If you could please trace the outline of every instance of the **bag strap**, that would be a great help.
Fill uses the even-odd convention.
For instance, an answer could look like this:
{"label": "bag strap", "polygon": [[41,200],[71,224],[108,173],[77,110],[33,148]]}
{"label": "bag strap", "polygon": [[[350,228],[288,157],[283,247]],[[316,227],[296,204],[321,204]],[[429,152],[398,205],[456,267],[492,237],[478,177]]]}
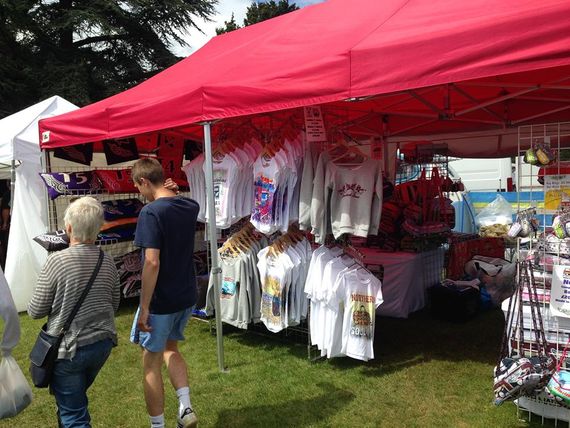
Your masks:
{"label": "bag strap", "polygon": [[93,284],[102,264],[104,255],[103,251],[99,248],[99,257],[96,265],[86,286],[65,323],[62,329],[61,334],[65,334],[69,329],[73,320],[84,300],[90,289]]}

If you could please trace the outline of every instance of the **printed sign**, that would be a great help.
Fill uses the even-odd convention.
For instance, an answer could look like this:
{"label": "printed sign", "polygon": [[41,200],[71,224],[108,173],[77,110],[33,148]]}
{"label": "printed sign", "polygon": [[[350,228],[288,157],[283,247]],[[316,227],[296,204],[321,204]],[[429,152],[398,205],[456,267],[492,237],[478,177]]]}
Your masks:
{"label": "printed sign", "polygon": [[545,205],[545,210],[559,210],[564,205],[570,202],[570,175],[547,175],[544,177]]}
{"label": "printed sign", "polygon": [[554,266],[550,304],[550,308],[552,315],[560,317],[570,318],[570,266]]}
{"label": "printed sign", "polygon": [[50,141],[50,131],[44,131],[42,134],[42,143],[46,143]]}
{"label": "printed sign", "polygon": [[326,133],[321,108],[318,106],[313,106],[304,108],[305,122],[306,134],[307,142],[322,142],[326,141]]}

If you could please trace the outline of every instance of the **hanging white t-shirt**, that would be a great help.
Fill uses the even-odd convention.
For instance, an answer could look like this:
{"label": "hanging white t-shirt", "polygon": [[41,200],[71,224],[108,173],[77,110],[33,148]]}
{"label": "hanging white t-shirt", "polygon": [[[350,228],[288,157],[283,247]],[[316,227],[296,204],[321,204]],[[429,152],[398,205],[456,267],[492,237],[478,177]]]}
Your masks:
{"label": "hanging white t-shirt", "polygon": [[326,303],[321,311],[321,331],[324,346],[327,351],[327,357],[330,358],[345,356],[342,352],[342,334],[344,307],[342,303],[333,305],[329,302],[337,303],[333,296],[333,289],[340,275],[344,275],[350,271],[357,269],[357,264],[350,256],[343,255],[333,259],[326,264],[323,273],[323,299]]}
{"label": "hanging white t-shirt", "polygon": [[328,189],[325,184],[326,180],[327,166],[331,157],[328,152],[324,152],[319,155],[317,163],[314,171],[310,213],[311,232],[315,237],[315,242],[323,244],[330,227],[328,219],[327,205],[328,197]]}
{"label": "hanging white t-shirt", "polygon": [[280,178],[275,197],[276,199],[274,213],[274,219],[273,219],[276,230],[282,229],[283,219],[283,215],[284,197],[286,197],[289,180],[290,169],[288,165],[289,163],[286,152],[282,150],[276,153],[275,157],[281,165]]}
{"label": "hanging white t-shirt", "polygon": [[[213,158],[213,173],[214,195],[214,200],[216,219],[216,226],[223,229],[231,226],[233,210],[233,198],[232,193],[234,192],[237,181],[238,163],[231,153],[227,153],[222,158]],[[206,209],[206,220],[209,221],[207,213]]]}
{"label": "hanging white t-shirt", "polygon": [[302,170],[302,177],[300,181],[299,198],[299,228],[302,230],[311,230],[311,204],[313,188],[313,179],[314,173],[311,148],[308,145],[304,152]]}
{"label": "hanging white t-shirt", "polygon": [[299,314],[297,314],[301,317],[296,320],[299,321],[306,319],[308,310],[308,305],[309,301],[305,294],[304,289],[306,282],[307,277],[312,253],[312,249],[310,244],[307,239],[303,239],[300,243],[297,244],[296,248],[299,252],[303,260],[302,263],[302,267],[301,276],[299,282],[299,287],[297,287],[297,299],[300,304],[299,310]]}
{"label": "hanging white t-shirt", "polygon": [[381,289],[381,281],[368,271],[363,268],[359,268],[348,272],[340,276],[333,288],[333,296],[328,303],[333,307],[343,302],[344,308],[342,335],[342,354],[360,360],[367,361],[374,358],[373,344],[375,325],[375,310],[383,301]]}
{"label": "hanging white t-shirt", "polygon": [[243,150],[237,148],[232,152],[238,161],[238,174],[235,191],[232,194],[233,203],[232,224],[239,220],[250,213],[244,214],[244,204],[246,191],[245,188],[251,180],[251,170],[249,167],[250,160],[248,154]]}
{"label": "hanging white t-shirt", "polygon": [[310,290],[311,299],[310,306],[311,313],[310,318],[310,330],[311,342],[319,347],[324,356],[326,354],[326,349],[324,346],[322,334],[320,334],[319,323],[321,316],[320,312],[324,307],[325,302],[322,300],[323,294],[322,274],[325,266],[328,262],[342,253],[342,249],[337,247],[329,249],[324,246],[318,248],[314,253],[318,252],[317,256],[311,260],[310,274],[307,278],[305,287],[305,291]]}
{"label": "hanging white t-shirt", "polygon": [[185,172],[189,186],[190,198],[194,199],[199,205],[200,209],[197,218],[201,222],[205,222],[206,206],[206,194],[205,179],[203,167],[204,163],[204,156],[202,153],[181,168]]}
{"label": "hanging white t-shirt", "polygon": [[285,253],[279,254],[276,258],[267,256],[269,248],[265,248],[258,253],[258,261],[257,265],[259,270],[262,289],[261,306],[261,320],[271,332],[278,332],[288,327],[288,286],[291,280],[291,271],[294,265],[289,256]]}

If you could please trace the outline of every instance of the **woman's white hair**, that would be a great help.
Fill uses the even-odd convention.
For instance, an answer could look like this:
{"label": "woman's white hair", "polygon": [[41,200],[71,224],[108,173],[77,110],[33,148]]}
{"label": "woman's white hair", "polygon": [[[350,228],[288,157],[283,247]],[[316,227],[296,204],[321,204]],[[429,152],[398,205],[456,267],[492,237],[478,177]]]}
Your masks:
{"label": "woman's white hair", "polygon": [[69,224],[72,229],[72,237],[81,242],[95,241],[104,221],[104,210],[100,202],[92,197],[86,196],[73,201],[66,209],[64,217],[64,221],[66,228]]}

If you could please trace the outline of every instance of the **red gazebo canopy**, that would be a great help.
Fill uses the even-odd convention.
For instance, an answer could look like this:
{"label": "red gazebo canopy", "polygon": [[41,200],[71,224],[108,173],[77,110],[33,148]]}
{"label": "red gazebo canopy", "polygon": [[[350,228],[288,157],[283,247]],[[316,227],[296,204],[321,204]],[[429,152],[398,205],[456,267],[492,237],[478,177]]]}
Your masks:
{"label": "red gazebo canopy", "polygon": [[217,37],[186,59],[131,89],[73,112],[40,121],[40,132],[43,149],[142,134],[167,129],[183,129],[200,122],[280,111],[315,104],[326,104],[349,122],[358,122],[359,127],[390,136],[483,130],[500,130],[538,121],[569,119],[570,102],[570,2],[566,0],[472,0],[465,2],[453,0],[329,0],[323,3]]}

